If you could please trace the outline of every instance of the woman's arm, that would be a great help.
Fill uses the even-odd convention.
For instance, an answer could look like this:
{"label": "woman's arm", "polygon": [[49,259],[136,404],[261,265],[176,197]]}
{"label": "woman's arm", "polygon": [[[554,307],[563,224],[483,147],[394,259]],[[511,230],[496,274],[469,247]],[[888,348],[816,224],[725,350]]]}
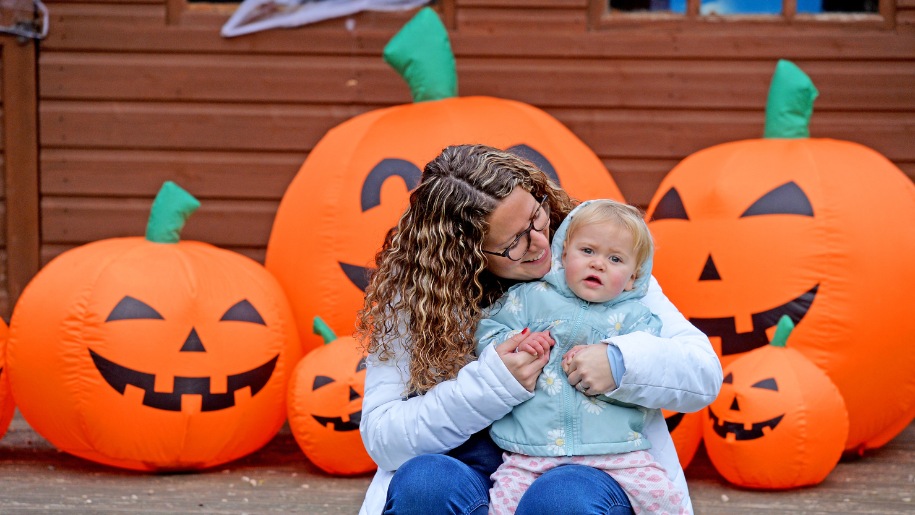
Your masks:
{"label": "woman's arm", "polygon": [[612,345],[616,346],[622,355],[624,372],[618,383],[618,388],[605,394],[614,399],[650,408],[663,408],[674,411],[689,412],[697,411],[711,403],[717,396],[722,383],[722,370],[720,362],[711,345],[707,336],[690,323],[664,295],[653,276],[648,291],[642,301],[662,322],[660,337],[643,332],[617,336],[606,340]]}
{"label": "woman's arm", "polygon": [[365,392],[360,430],[367,452],[382,470],[394,470],[411,458],[422,454],[446,452],[456,447],[506,414],[516,405],[528,399],[533,395],[524,385],[533,384],[548,359],[548,355],[536,358],[526,353],[511,353],[525,337],[518,335],[498,345],[487,347],[476,360],[463,367],[455,379],[440,383],[423,395],[404,398],[405,385],[408,377],[408,361],[399,353],[399,359],[382,362],[372,359],[367,360]]}

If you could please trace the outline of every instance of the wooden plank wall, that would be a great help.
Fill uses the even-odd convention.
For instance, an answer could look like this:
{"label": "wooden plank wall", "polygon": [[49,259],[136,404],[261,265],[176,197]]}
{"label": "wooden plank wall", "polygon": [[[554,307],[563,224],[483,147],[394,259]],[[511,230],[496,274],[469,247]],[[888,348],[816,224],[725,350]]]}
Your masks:
{"label": "wooden plank wall", "polygon": [[[6,156],[5,133],[5,96],[0,88],[0,220],[3,228],[7,226],[6,215],[7,198],[5,184],[5,178],[7,170]],[[0,314],[8,323],[11,310],[7,285],[6,267],[1,265],[8,262],[8,252],[5,235],[5,231],[0,231]],[[2,85],[6,70],[3,59],[4,46],[0,46],[0,83]]]}
{"label": "wooden plank wall", "polygon": [[[41,263],[68,248],[102,238],[142,234],[151,199],[164,179],[176,180],[203,201],[203,207],[190,221],[183,236],[234,249],[262,261],[273,217],[285,188],[318,139],[329,129],[359,113],[411,101],[407,86],[380,58],[382,47],[413,13],[366,13],[289,30],[273,30],[227,40],[218,31],[235,6],[185,5],[182,0],[46,1],[51,13],[50,34],[41,45],[39,64],[40,87]],[[541,107],[565,123],[599,154],[629,201],[646,206],[663,176],[683,157],[716,143],[761,136],[768,83],[777,58],[789,58],[807,71],[821,91],[812,125],[813,136],[854,140],[878,150],[915,178],[915,0],[896,0],[895,25],[868,22],[780,23],[681,23],[640,18],[591,25],[589,0],[446,0],[438,6],[451,29],[462,95],[490,95],[516,99]]]}
{"label": "wooden plank wall", "polygon": [[39,268],[38,177],[36,46],[32,40],[24,40],[12,35],[0,34],[0,219],[2,223],[0,234],[0,316],[8,321],[13,303]]}

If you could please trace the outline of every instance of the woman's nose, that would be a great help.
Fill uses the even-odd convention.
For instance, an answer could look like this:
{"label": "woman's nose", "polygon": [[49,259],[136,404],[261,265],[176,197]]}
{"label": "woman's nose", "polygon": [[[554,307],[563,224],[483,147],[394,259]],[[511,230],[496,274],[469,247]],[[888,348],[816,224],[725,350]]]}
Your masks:
{"label": "woman's nose", "polygon": [[549,241],[544,231],[538,231],[534,230],[529,233],[530,241],[529,249],[532,248],[541,249],[549,247]]}

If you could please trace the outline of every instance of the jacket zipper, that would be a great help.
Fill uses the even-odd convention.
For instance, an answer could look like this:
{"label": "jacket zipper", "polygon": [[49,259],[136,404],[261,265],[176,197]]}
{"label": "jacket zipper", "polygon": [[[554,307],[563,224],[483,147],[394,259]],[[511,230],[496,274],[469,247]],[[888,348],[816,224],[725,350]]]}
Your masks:
{"label": "jacket zipper", "polygon": [[[562,414],[565,437],[564,446],[566,450],[566,456],[574,456],[576,451],[573,437],[573,433],[576,422],[573,415],[575,411],[575,395],[574,388],[566,382],[563,389],[563,399]],[[581,301],[580,307],[575,316],[572,328],[568,338],[569,348],[571,347],[571,343],[577,341],[577,335],[581,328],[581,324],[585,313],[590,307],[590,303],[586,301]],[[564,348],[563,353],[569,350]]]}

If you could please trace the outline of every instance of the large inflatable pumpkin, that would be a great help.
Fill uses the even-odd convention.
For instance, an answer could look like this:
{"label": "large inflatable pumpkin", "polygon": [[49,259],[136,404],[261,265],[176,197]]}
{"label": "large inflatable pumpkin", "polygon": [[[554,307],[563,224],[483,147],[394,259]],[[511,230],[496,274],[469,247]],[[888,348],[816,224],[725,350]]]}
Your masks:
{"label": "large inflatable pumpkin", "polygon": [[915,414],[915,318],[911,314],[911,291],[915,281],[915,187],[899,168],[873,150],[852,142],[809,137],[808,124],[816,91],[808,77],[792,63],[780,61],[773,77],[767,108],[765,137],[717,145],[691,155],[678,164],[662,182],[647,211],[657,248],[654,272],[670,299],[693,323],[710,336],[725,365],[739,355],[766,345],[780,316],[787,315],[797,326],[791,345],[827,373],[843,394],[851,423],[846,447],[860,451],[884,444],[909,424]]}
{"label": "large inflatable pumpkin", "polygon": [[4,321],[0,319],[0,439],[4,435],[9,425],[15,410],[15,404],[12,396],[8,377],[9,375],[5,354],[8,338],[8,327]]}
{"label": "large inflatable pumpkin", "polygon": [[784,489],[819,484],[831,472],[841,457],[848,432],[848,420],[844,402],[837,388],[827,376],[798,351],[785,345],[794,325],[786,314],[779,323],[771,344],[744,354],[724,368],[724,381],[720,395],[709,407],[709,419],[704,428],[704,442],[710,459],[716,469],[729,481],[740,486],[762,489]]}
{"label": "large inflatable pumpkin", "polygon": [[290,429],[297,443],[311,462],[329,474],[340,475],[352,475],[375,471],[376,465],[365,450],[359,429],[361,419],[365,377],[365,353],[353,337],[338,338],[322,319],[315,317],[313,330],[324,339],[325,344],[305,355],[296,366],[289,384],[287,409]]}
{"label": "large inflatable pumpkin", "polygon": [[565,126],[545,112],[530,105],[508,99],[478,96],[457,98],[454,60],[446,32],[434,10],[423,8],[385,47],[385,57],[409,82],[415,102],[369,112],[348,120],[328,132],[317,144],[286,191],[278,210],[267,247],[266,267],[280,280],[294,308],[301,338],[308,349],[321,346],[321,340],[307,330],[313,318],[319,315],[339,334],[352,333],[356,314],[362,305],[367,271],[388,230],[395,225],[407,205],[409,192],[418,184],[423,166],[451,144],[479,143],[513,151],[537,164],[572,195],[581,198],[607,197],[622,200],[622,196],[600,159]]}
{"label": "large inflatable pumpkin", "polygon": [[131,237],[102,240],[67,251],[45,266],[28,285],[13,311],[7,357],[13,393],[23,417],[36,431],[61,450],[100,463],[137,470],[184,470],[211,467],[243,456],[267,444],[286,420],[285,399],[288,376],[301,355],[291,310],[279,284],[261,265],[242,255],[200,242],[179,240],[179,231],[200,203],[177,185],[167,182],[154,201],[145,238]]}

